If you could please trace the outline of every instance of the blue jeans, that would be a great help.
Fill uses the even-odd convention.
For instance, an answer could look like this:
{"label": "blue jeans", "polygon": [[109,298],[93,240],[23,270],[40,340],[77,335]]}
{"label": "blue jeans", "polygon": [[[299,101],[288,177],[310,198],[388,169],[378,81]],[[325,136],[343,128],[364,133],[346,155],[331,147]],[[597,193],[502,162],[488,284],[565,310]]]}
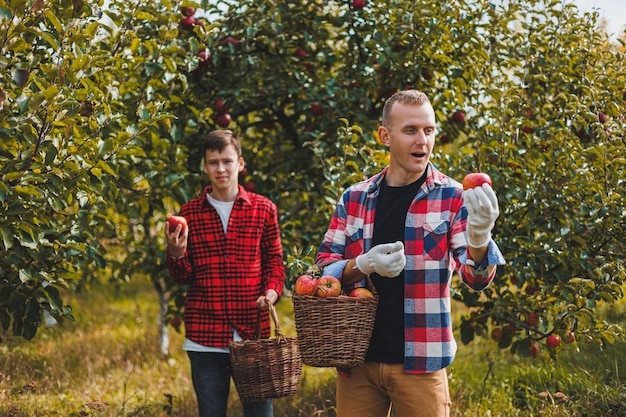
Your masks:
{"label": "blue jeans", "polygon": [[[229,360],[229,355],[225,353],[187,351],[190,360],[192,379],[198,402],[199,417],[226,417],[231,375]],[[243,402],[243,417],[273,417],[273,408],[272,399],[258,402]]]}

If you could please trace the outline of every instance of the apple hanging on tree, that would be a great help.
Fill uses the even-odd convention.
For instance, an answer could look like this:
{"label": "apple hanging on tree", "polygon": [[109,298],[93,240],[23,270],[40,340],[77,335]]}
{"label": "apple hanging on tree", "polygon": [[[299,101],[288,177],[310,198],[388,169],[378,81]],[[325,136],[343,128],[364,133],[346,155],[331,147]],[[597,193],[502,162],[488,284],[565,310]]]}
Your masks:
{"label": "apple hanging on tree", "polygon": [[298,48],[295,52],[294,54],[296,57],[303,58],[307,58],[308,56],[308,54],[306,50],[302,48]]}
{"label": "apple hanging on tree", "polygon": [[452,115],[452,120],[456,123],[460,124],[464,122],[465,120],[465,115],[462,111],[458,110],[456,110]]}
{"label": "apple hanging on tree", "polygon": [[530,343],[530,356],[534,357],[535,356],[539,353],[540,349],[538,344],[534,341]]}
{"label": "apple hanging on tree", "polygon": [[567,344],[572,343],[576,341],[576,337],[574,332],[573,331],[569,331],[562,340],[563,342]]}
{"label": "apple hanging on tree", "polygon": [[315,104],[311,104],[310,109],[311,113],[314,115],[318,116],[322,114],[323,114],[323,109],[322,105],[318,103],[313,103]]}
{"label": "apple hanging on tree", "polygon": [[185,29],[190,30],[194,28],[197,24],[197,20],[194,17],[190,16],[186,16],[181,19],[179,23],[182,28]]}
{"label": "apple hanging on tree", "polygon": [[221,127],[224,128],[228,127],[232,121],[232,119],[229,113],[219,113],[215,118],[216,123]]}
{"label": "apple hanging on tree", "polygon": [[529,313],[527,316],[526,323],[530,326],[537,326],[539,323],[539,316],[535,313]]}
{"label": "apple hanging on tree", "polygon": [[193,16],[195,13],[195,7],[181,6],[179,10],[185,16]]}
{"label": "apple hanging on tree", "polygon": [[352,4],[355,11],[356,10],[361,10],[364,8],[365,4],[365,0],[353,0]]}
{"label": "apple hanging on tree", "polygon": [[555,349],[559,347],[561,343],[561,339],[559,335],[551,334],[553,335],[549,335],[546,339],[546,342],[547,346],[551,349]]}
{"label": "apple hanging on tree", "polygon": [[256,184],[254,181],[248,181],[243,185],[245,190],[251,192],[255,192],[256,190],[257,185]]}
{"label": "apple hanging on tree", "polygon": [[219,99],[215,102],[214,106],[214,110],[218,113],[221,114],[226,113],[230,110],[228,105],[224,99]]}

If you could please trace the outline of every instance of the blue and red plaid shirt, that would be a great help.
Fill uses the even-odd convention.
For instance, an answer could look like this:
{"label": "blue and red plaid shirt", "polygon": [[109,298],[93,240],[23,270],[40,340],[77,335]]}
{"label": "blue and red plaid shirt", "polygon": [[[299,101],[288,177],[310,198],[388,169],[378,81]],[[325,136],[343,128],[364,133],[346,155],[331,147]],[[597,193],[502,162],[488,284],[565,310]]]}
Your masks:
{"label": "blue and red plaid shirt", "polygon": [[244,340],[270,337],[271,326],[268,311],[260,311],[256,306],[256,299],[272,288],[280,296],[283,291],[285,273],[276,205],[265,197],[249,192],[239,185],[239,194],[233,205],[226,234],[216,209],[207,201],[207,194],[212,191],[210,186],[205,188],[202,194],[183,205],[179,214],[187,219],[189,230],[187,251],[181,259],[167,255],[167,265],[171,276],[176,283],[189,285],[185,303],[184,317],[186,338],[205,346],[225,348],[233,337],[234,328]]}
{"label": "blue and red plaid shirt", "polygon": [[[494,241],[489,242],[488,253],[481,265],[476,265],[468,256],[466,227],[467,211],[463,204],[461,184],[442,173],[429,163],[426,180],[411,204],[406,217],[404,246],[407,262],[403,273],[405,285],[404,317],[405,323],[404,372],[417,374],[437,371],[446,367],[452,363],[457,347],[454,337],[450,313],[451,308],[450,293],[451,279],[455,270],[466,285],[477,291],[483,290],[493,281],[496,271],[496,265],[504,265],[504,258]],[[388,167],[380,173],[347,189],[340,198],[317,256],[317,264],[324,267],[324,273],[340,278],[346,262],[371,249],[373,234],[376,203],[383,177],[387,171]]]}

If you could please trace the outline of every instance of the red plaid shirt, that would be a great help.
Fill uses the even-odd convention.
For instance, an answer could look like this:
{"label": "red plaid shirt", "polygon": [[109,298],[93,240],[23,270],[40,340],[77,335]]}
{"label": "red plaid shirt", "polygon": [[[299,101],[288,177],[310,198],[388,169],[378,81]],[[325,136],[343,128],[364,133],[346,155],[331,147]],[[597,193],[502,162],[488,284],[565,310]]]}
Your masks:
{"label": "red plaid shirt", "polygon": [[208,185],[201,195],[184,204],[179,214],[187,219],[189,230],[187,252],[180,260],[167,254],[167,265],[171,276],[176,283],[188,285],[184,316],[186,337],[199,344],[224,349],[233,338],[233,327],[243,339],[268,338],[270,334],[270,323],[267,311],[260,311],[255,304],[258,297],[271,288],[282,295],[285,274],[276,205],[265,197],[248,192],[239,185],[239,195],[235,201],[229,220],[226,235],[217,211],[206,199],[212,188]]}

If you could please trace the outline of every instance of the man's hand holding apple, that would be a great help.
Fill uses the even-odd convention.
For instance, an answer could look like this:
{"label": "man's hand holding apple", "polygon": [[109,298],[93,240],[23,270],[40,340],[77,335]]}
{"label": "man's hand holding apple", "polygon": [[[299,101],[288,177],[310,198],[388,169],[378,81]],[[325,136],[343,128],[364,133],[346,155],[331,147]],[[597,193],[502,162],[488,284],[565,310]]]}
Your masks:
{"label": "man's hand holding apple", "polygon": [[468,189],[463,192],[463,199],[468,212],[467,223],[467,229],[469,246],[475,248],[482,248],[487,247],[491,238],[491,232],[499,215],[498,200],[491,186],[487,183],[483,183],[482,185]]}
{"label": "man's hand holding apple", "polygon": [[180,216],[171,216],[168,220],[165,229],[167,245],[168,245],[168,251],[172,257],[179,258],[185,255],[187,247],[188,233],[189,229],[185,218]]}

